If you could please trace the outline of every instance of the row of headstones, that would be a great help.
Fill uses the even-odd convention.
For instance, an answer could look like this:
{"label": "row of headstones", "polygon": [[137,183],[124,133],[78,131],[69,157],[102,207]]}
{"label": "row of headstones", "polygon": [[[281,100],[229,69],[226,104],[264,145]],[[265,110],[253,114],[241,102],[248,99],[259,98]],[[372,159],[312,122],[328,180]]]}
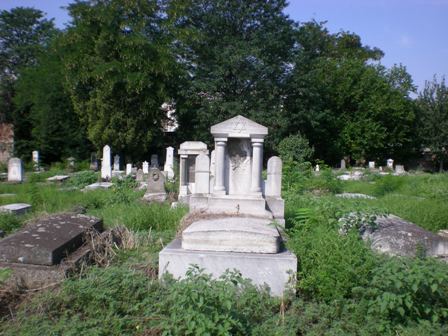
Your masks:
{"label": "row of headstones", "polygon": [[[111,150],[110,146],[106,145],[103,148],[103,154],[101,168],[101,179],[109,180],[115,173],[120,172],[120,156],[115,154],[114,158],[113,171],[111,164]],[[150,164],[146,161],[143,162],[141,172],[135,168],[134,168],[132,163],[127,163],[125,173],[126,175],[130,175],[136,172],[138,176],[149,173],[149,168],[159,168],[159,164],[158,157],[156,154],[151,155]],[[174,178],[174,147],[166,147],[166,159],[164,167],[164,171],[170,180]]]}
{"label": "row of headstones", "polygon": [[[387,168],[394,170],[394,161],[393,159],[389,159],[385,162],[387,163]],[[369,161],[368,164],[368,168],[371,169],[376,169],[376,162],[374,161]],[[396,167],[395,167],[397,172],[404,172],[404,166],[402,165],[396,165]],[[341,169],[346,169],[346,162],[343,158],[341,161]],[[379,167],[381,171],[383,167]]]}

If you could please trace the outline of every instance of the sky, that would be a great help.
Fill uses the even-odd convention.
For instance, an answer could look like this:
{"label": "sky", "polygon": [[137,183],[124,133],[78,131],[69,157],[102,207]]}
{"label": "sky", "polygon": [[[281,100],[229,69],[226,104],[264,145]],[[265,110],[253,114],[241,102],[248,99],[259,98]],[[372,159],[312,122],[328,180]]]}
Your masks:
{"label": "sky", "polygon": [[[378,47],[386,54],[381,63],[388,67],[400,63],[406,67],[419,90],[423,89],[425,80],[431,80],[436,73],[439,77],[448,74],[448,0],[289,0],[289,5],[285,11],[294,21],[304,22],[312,20],[321,21],[327,21],[326,27],[334,34],[340,31],[347,31],[355,33],[360,36],[363,43],[372,47]],[[61,8],[74,1],[68,0],[0,0],[0,10],[8,10],[16,6],[33,7],[47,13],[48,18],[54,18],[57,26],[62,29],[69,19],[66,9]]]}

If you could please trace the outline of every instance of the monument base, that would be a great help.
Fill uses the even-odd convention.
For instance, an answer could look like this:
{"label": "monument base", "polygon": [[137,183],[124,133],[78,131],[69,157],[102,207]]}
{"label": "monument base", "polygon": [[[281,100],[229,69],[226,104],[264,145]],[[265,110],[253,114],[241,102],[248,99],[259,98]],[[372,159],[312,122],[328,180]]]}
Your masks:
{"label": "monument base", "polygon": [[176,278],[184,278],[187,271],[191,265],[197,265],[215,278],[219,278],[226,270],[238,270],[244,278],[249,278],[256,286],[269,285],[272,295],[280,297],[287,288],[293,288],[295,283],[297,268],[297,259],[295,255],[288,250],[284,250],[279,253],[274,254],[229,252],[201,251],[185,250],[181,248],[181,239],[175,239],[162,250],[159,254],[159,279],[166,272],[171,274]]}
{"label": "monument base", "polygon": [[147,202],[159,202],[161,203],[167,200],[167,194],[165,193],[145,193],[143,197],[143,200]]}

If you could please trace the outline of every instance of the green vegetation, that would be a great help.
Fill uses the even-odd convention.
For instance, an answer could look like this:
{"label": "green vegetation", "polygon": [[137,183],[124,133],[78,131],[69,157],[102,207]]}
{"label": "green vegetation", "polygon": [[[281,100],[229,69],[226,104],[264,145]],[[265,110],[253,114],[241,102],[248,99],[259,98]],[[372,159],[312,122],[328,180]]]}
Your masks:
{"label": "green vegetation", "polygon": [[[448,331],[448,264],[422,256],[416,259],[387,257],[373,253],[359,237],[359,216],[364,216],[368,222],[381,213],[394,213],[432,231],[448,228],[447,218],[448,174],[382,177],[370,175],[366,181],[339,181],[326,166],[317,177],[303,164],[292,163],[295,171],[284,176],[288,246],[299,258],[297,294],[288,293],[284,298],[271,298],[266,289],[256,288],[231,270],[218,281],[193,266],[187,279],[177,282],[168,277],[162,283],[157,280],[157,254],[175,235],[180,219],[186,212],[185,208],[170,209],[169,205],[151,205],[140,203],[141,192],[134,191],[134,181],[127,179],[117,183],[113,190],[101,190],[84,193],[78,190],[59,191],[57,186],[35,182],[18,185],[0,185],[0,192],[14,192],[16,201],[34,201],[35,209],[26,218],[37,216],[44,212],[68,210],[81,206],[90,214],[103,217],[107,228],[123,224],[131,230],[133,244],[117,252],[110,267],[89,266],[81,275],[66,280],[57,291],[45,291],[20,307],[14,319],[5,319],[0,325],[0,332],[6,335],[65,334],[133,335],[150,334],[182,335],[189,334],[238,335],[416,335],[445,335]],[[377,199],[343,199],[333,196],[339,191],[375,194]],[[5,215],[0,217],[9,232],[24,222]],[[83,171],[74,176],[90,176],[96,175]],[[2,271],[1,276],[8,277],[8,271]],[[61,188],[71,184],[67,180]]]}

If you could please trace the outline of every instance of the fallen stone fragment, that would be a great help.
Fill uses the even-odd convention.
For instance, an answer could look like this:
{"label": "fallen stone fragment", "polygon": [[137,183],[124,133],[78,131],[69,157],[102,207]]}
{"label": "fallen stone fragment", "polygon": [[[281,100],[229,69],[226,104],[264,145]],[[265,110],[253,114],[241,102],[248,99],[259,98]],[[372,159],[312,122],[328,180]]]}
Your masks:
{"label": "fallen stone fragment", "polygon": [[47,181],[54,182],[62,182],[68,179],[71,176],[65,175],[55,175],[55,176],[47,178]]}
{"label": "fallen stone fragment", "polygon": [[112,187],[113,185],[113,183],[109,182],[97,182],[92,184],[91,184],[82,189],[82,191],[87,191],[101,189],[108,189]]}

